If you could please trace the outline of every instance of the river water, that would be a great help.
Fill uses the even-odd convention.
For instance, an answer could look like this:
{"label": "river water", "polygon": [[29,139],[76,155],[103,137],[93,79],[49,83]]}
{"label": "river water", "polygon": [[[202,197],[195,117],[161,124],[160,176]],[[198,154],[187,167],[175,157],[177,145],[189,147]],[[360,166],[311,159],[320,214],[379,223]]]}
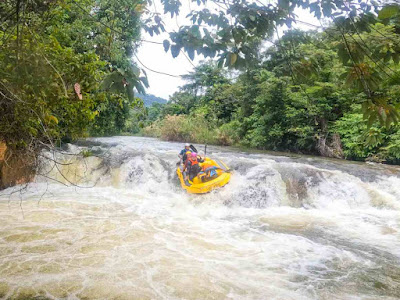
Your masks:
{"label": "river water", "polygon": [[[400,299],[400,168],[301,156],[289,156],[258,153],[251,154],[224,147],[208,147],[208,155],[221,159],[234,170],[231,182],[222,189],[206,195],[187,195],[180,187],[175,175],[175,165],[181,144],[136,137],[94,138],[68,147],[60,153],[43,153],[53,160],[43,160],[43,165],[34,183],[0,191],[0,297],[17,299],[186,299]],[[89,149],[94,155],[86,158],[70,155]]]}

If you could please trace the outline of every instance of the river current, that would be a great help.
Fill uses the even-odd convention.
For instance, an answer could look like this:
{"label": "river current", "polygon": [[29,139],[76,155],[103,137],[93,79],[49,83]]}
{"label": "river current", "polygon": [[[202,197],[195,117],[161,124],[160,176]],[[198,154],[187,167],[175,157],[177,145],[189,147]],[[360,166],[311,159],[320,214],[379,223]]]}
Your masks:
{"label": "river current", "polygon": [[[33,183],[0,191],[0,298],[9,299],[349,299],[400,299],[400,167],[342,161],[302,156],[291,156],[263,153],[248,153],[225,147],[208,147],[207,155],[221,159],[233,170],[231,182],[223,188],[205,195],[189,195],[181,189],[175,174],[175,166],[181,144],[164,142],[155,139],[134,137],[113,137],[86,140],[56,152],[45,152],[40,172]],[[73,155],[81,152],[92,155],[87,157]]]}

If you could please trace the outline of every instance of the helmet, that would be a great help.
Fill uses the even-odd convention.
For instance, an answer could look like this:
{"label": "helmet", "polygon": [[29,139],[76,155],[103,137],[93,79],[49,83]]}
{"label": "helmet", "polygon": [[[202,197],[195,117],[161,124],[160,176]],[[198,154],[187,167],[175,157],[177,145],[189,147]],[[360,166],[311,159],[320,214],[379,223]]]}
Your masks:
{"label": "helmet", "polygon": [[191,156],[194,157],[192,158],[197,157],[197,153],[193,152],[192,154],[191,152]]}
{"label": "helmet", "polygon": [[187,143],[186,142],[185,147],[190,147],[190,145],[191,144]]}
{"label": "helmet", "polygon": [[188,151],[184,154],[189,155],[191,154],[191,151]]}

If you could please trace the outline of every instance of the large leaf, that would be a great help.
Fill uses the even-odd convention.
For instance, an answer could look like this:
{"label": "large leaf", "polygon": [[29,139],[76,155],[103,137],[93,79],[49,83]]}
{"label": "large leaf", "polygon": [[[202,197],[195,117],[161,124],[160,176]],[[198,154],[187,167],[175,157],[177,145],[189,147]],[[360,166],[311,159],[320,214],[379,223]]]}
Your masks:
{"label": "large leaf", "polygon": [[142,84],[140,84],[142,83],[138,81],[135,83],[135,87],[138,92],[142,94],[145,94],[145,90]]}
{"label": "large leaf", "polygon": [[379,12],[378,17],[381,19],[386,19],[390,18],[394,16],[400,12],[400,6],[395,4],[391,4],[386,6]]}
{"label": "large leaf", "polygon": [[236,53],[231,53],[230,56],[230,65],[232,66],[236,63],[238,56]]}
{"label": "large leaf", "polygon": [[130,102],[134,101],[135,97],[134,99],[134,95],[133,86],[129,85],[126,86],[126,91],[128,98]]}
{"label": "large leaf", "polygon": [[188,47],[186,50],[190,59],[193,61],[194,59],[195,54],[194,53],[194,49],[192,47]]}
{"label": "large leaf", "polygon": [[170,48],[170,44],[169,40],[164,40],[163,43],[164,51],[167,52],[168,52],[169,48]]}
{"label": "large leaf", "polygon": [[171,53],[174,58],[176,58],[179,54],[181,47],[180,47],[177,45],[172,45],[171,48]]}
{"label": "large leaf", "polygon": [[103,80],[100,86],[101,90],[108,90],[113,86],[115,82],[122,82],[123,78],[124,78],[122,74],[116,71],[114,71],[106,76]]}
{"label": "large leaf", "polygon": [[143,85],[144,84],[146,88],[149,88],[148,78],[144,76],[139,78],[142,83],[143,81]]}
{"label": "large leaf", "polygon": [[138,77],[140,74],[140,70],[136,65],[132,64],[131,66],[133,74]]}
{"label": "large leaf", "polygon": [[117,81],[113,82],[113,83],[108,89],[108,91],[112,93],[119,94],[125,93],[125,85],[122,80],[121,81]]}

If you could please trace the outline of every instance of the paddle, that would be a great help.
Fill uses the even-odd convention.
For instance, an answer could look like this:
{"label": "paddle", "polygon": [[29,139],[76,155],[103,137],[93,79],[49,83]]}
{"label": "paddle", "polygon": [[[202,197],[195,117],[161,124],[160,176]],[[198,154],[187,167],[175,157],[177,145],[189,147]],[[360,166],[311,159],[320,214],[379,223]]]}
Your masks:
{"label": "paddle", "polygon": [[190,147],[194,152],[198,153],[197,149],[191,144]]}

